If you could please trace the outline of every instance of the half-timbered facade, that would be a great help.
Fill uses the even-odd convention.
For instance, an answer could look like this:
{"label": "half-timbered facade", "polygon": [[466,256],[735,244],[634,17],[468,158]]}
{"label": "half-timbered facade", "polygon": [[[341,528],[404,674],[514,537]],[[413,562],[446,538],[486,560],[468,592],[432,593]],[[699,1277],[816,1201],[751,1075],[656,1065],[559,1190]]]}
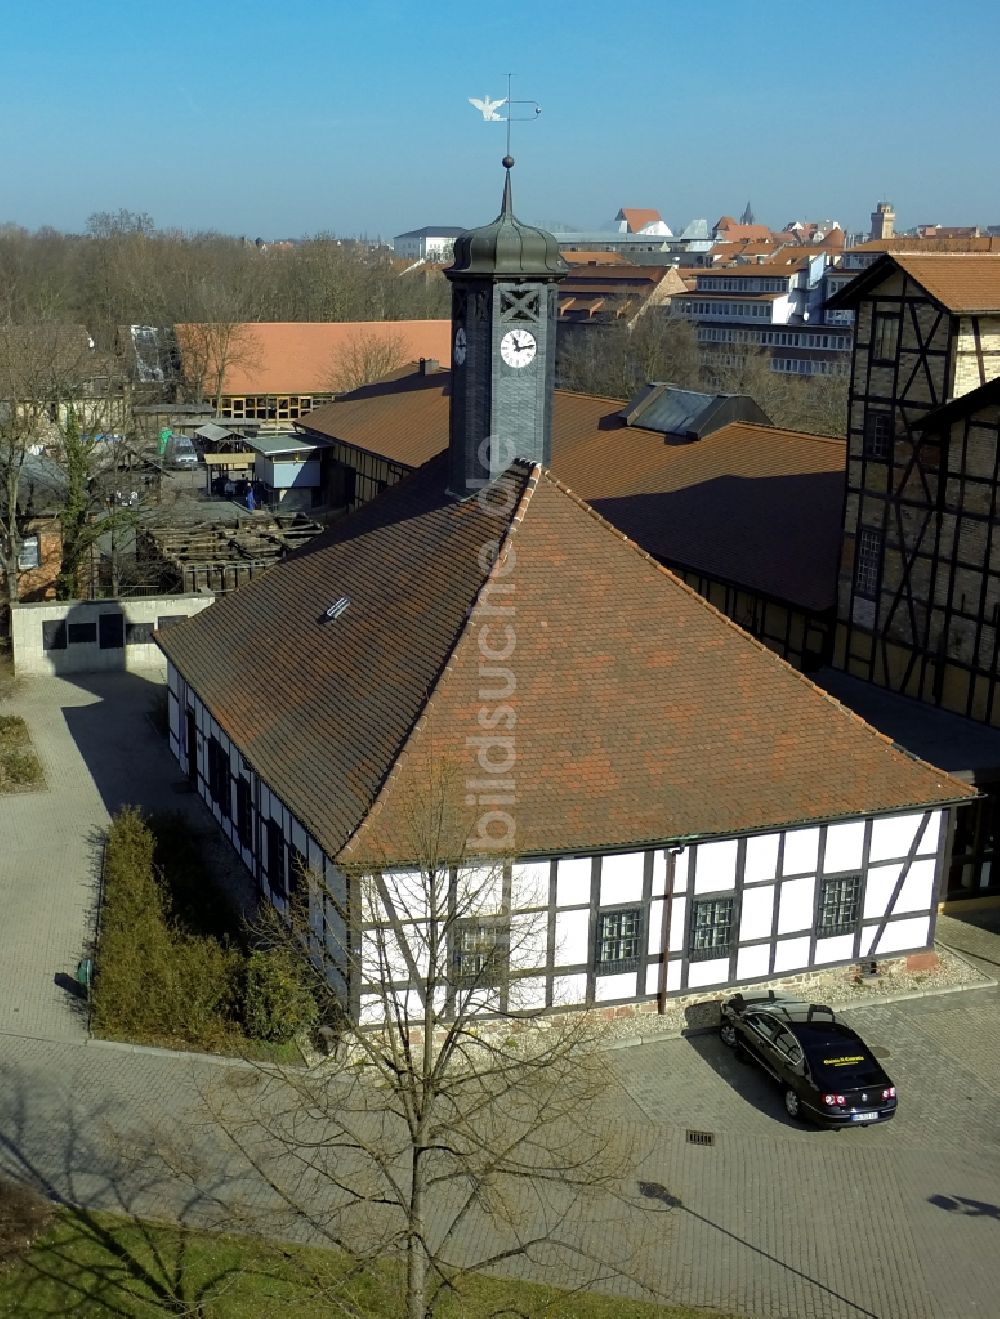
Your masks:
{"label": "half-timbered facade", "polygon": [[[500,217],[455,243],[455,370],[473,372],[453,390],[448,447],[272,570],[159,637],[168,663],[170,745],[268,899],[283,910],[298,890],[308,900],[309,940],[355,1019],[376,1023],[390,994],[416,998],[443,910],[450,996],[471,977],[486,990],[479,1011],[662,1005],[667,997],[921,951],[929,946],[954,811],[975,789],[903,752],[732,623],[549,472],[554,340],[530,320],[509,329],[503,315],[519,287],[549,304],[563,269],[554,238],[513,218],[509,174]],[[364,967],[389,947],[392,982],[373,995]],[[484,868],[492,877],[458,920],[448,914]],[[425,903],[429,879],[444,877],[455,902]],[[482,314],[468,318],[469,290],[482,294]]]}
{"label": "half-timbered facade", "polygon": [[996,614],[1000,596],[1000,561],[993,563],[989,529],[996,510],[996,445],[978,421],[968,435],[930,424],[939,409],[1000,375],[1000,255],[884,256],[835,299],[836,305],[856,309],[856,333],[851,385],[844,537],[838,591],[838,630],[834,663],[853,675],[986,722],[1000,723],[1000,703],[996,695]]}

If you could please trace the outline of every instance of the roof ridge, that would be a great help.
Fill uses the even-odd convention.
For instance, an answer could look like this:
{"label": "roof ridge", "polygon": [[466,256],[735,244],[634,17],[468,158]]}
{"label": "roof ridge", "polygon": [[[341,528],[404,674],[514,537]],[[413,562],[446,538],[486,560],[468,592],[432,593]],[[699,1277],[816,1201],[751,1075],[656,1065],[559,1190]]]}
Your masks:
{"label": "roof ridge", "polygon": [[[549,469],[537,465],[539,469],[539,476],[547,481],[591,516],[676,585],[701,607],[714,615],[743,639],[748,641],[774,665],[792,675],[802,685],[837,707],[876,739],[902,755],[916,761],[933,772],[959,784],[951,774],[898,747],[892,739],[869,724],[859,715],[816,684],[782,657],[747,632],[675,573],[663,565],[628,536],[613,525],[595,509],[555,476]],[[963,790],[968,786],[961,783]]]}
{"label": "roof ridge", "polygon": [[[388,771],[383,777],[367,809],[338,852],[336,859],[350,859],[349,854],[356,848],[367,825],[380,813],[391,786],[408,766],[412,743],[422,728],[427,711],[434,694],[454,667],[463,642],[468,634],[476,609],[506,552],[512,536],[522,520],[528,504],[538,484],[540,465],[516,458],[497,481],[513,470],[523,473],[524,485],[515,504],[506,515],[506,528],[502,535],[497,537],[497,551],[488,571],[484,570],[482,580],[442,663],[425,691],[408,729],[401,739]],[[476,499],[496,486],[494,482],[475,495]],[[482,569],[482,546],[479,552],[479,562]]]}

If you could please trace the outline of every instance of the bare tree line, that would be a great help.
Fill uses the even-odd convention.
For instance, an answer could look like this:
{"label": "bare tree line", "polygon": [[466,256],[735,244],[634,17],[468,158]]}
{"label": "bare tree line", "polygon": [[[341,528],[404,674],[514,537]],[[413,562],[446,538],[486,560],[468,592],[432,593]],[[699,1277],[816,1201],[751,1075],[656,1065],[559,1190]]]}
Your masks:
{"label": "bare tree line", "polygon": [[604,326],[589,327],[560,348],[557,381],[563,388],[627,400],[646,382],[661,381],[686,389],[750,395],[776,426],[818,434],[842,437],[846,434],[848,376],[826,375],[800,376],[772,371],[768,352],[748,345],[727,345],[726,353],[702,351],[693,326],[682,317],[667,313],[647,314],[630,323],[623,319]]}
{"label": "bare tree line", "polygon": [[14,225],[0,226],[0,323],[25,325],[49,320],[86,325],[100,348],[111,348],[121,325],[254,321],[327,321],[415,319],[447,316],[450,304],[447,282],[438,274],[402,275],[387,249],[320,234],[290,246],[268,245],[211,232],[199,233],[157,229],[149,216],[127,211],[91,215],[86,234],[65,234],[48,227],[32,232]]}

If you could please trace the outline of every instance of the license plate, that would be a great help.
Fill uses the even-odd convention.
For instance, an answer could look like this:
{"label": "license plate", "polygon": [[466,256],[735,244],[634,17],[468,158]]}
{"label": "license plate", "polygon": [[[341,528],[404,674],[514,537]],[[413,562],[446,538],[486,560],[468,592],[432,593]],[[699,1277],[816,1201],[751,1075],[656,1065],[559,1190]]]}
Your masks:
{"label": "license plate", "polygon": [[852,1114],[851,1120],[855,1122],[876,1121],[880,1115],[876,1112],[863,1112]]}

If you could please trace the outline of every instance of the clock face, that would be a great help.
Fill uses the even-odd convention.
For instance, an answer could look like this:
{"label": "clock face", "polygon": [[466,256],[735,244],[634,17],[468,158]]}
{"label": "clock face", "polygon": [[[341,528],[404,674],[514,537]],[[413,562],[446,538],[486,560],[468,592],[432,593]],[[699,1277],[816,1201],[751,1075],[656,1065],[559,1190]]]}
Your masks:
{"label": "clock face", "polygon": [[454,361],[456,365],[461,366],[465,362],[467,354],[467,337],[464,327],[459,327],[456,332],[455,337],[453,355]]}
{"label": "clock face", "polygon": [[536,340],[530,331],[519,329],[507,331],[501,340],[500,348],[503,361],[509,366],[515,368],[522,368],[527,366],[534,360],[537,350]]}

